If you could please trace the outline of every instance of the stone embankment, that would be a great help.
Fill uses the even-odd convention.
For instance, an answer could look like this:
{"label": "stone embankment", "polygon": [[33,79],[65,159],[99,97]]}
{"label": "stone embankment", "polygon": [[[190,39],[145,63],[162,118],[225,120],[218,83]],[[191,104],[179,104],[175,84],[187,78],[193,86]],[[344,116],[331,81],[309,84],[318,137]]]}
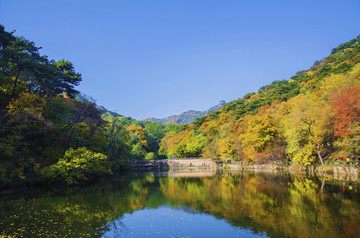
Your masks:
{"label": "stone embankment", "polygon": [[142,171],[164,170],[175,171],[179,170],[198,171],[211,170],[224,169],[228,170],[239,171],[270,172],[286,172],[294,174],[307,174],[314,175],[329,176],[340,179],[357,180],[360,172],[360,167],[348,166],[341,164],[335,165],[313,166],[289,165],[277,164],[254,164],[243,162],[217,164],[213,159],[176,159],[174,160],[164,160],[142,161],[136,161],[132,163],[135,170]]}
{"label": "stone embankment", "polygon": [[291,165],[287,166],[268,164],[249,164],[243,163],[245,164],[228,164],[224,166],[226,168],[230,170],[242,170],[258,172],[288,172],[294,174],[307,174],[314,175],[329,176],[340,179],[357,180],[360,172],[360,168],[356,167],[351,167],[344,165],[335,165],[313,166]]}
{"label": "stone embankment", "polygon": [[314,172],[318,175],[326,176],[330,176],[340,180],[348,180],[352,181],[360,179],[359,178],[360,168],[358,167],[349,167],[344,165],[332,166],[328,166],[324,165],[326,166],[320,166],[313,168]]}
{"label": "stone embankment", "polygon": [[195,169],[201,169],[216,170],[217,166],[215,162],[211,159],[180,159],[178,160],[162,160],[140,161],[136,161],[132,162],[134,170],[148,171],[155,170],[160,170],[162,169],[167,170],[188,169],[192,170]]}
{"label": "stone embankment", "polygon": [[217,164],[211,159],[184,159],[180,160],[168,160],[168,165],[173,169],[180,169],[189,168],[187,169],[196,168],[200,168],[217,169]]}

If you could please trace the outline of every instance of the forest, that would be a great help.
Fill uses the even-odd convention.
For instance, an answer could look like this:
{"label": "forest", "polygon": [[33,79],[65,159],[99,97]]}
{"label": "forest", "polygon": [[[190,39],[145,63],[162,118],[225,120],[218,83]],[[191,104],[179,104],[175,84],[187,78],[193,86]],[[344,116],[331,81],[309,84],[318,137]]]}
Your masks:
{"label": "forest", "polygon": [[6,185],[27,182],[63,182],[72,184],[119,172],[129,166],[129,161],[137,159],[145,159],[197,157],[251,161],[262,163],[274,160],[290,160],[296,163],[307,165],[322,161],[322,159],[333,160],[341,156],[359,156],[360,137],[360,36],[333,49],[327,57],[320,61],[316,61],[310,69],[298,72],[288,80],[279,80],[260,88],[258,92],[246,94],[243,98],[227,103],[220,109],[185,125],[175,124],[160,125],[156,123],[140,121],[114,113],[99,105],[90,97],[79,92],[76,88],[82,80],[81,74],[76,72],[72,63],[65,60],[55,61],[40,53],[40,48],[33,42],[6,31],[4,26],[0,26],[0,185]]}
{"label": "forest", "polygon": [[160,153],[169,157],[184,157],[188,156],[197,157],[232,159],[264,163],[275,160],[290,160],[294,163],[303,165],[320,164],[325,160],[336,160],[340,157],[351,157],[360,155],[360,48],[360,35],[358,37],[333,49],[327,57],[320,61],[316,61],[310,69],[299,71],[288,80],[279,80],[260,88],[257,93],[248,93],[242,98],[228,103],[222,108],[196,120],[194,123],[188,124],[177,133],[169,131],[161,141]]}
{"label": "forest", "polygon": [[74,88],[82,81],[81,74],[75,71],[73,64],[67,60],[54,61],[41,54],[35,43],[6,31],[4,26],[0,26],[0,184],[5,185],[26,182],[52,181],[65,182],[71,184],[81,181],[94,179],[100,176],[115,173],[129,166],[128,160],[137,159],[154,159],[159,157],[158,153],[160,141],[166,132],[179,130],[183,125],[169,125],[165,126],[151,122],[141,122],[109,111],[104,107],[96,105],[92,97],[82,94]]}

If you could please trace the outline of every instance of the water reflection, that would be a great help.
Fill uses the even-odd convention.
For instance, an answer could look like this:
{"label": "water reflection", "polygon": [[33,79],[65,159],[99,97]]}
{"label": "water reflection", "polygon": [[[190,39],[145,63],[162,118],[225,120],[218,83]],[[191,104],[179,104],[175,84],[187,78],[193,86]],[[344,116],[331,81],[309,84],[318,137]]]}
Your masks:
{"label": "water reflection", "polygon": [[[296,177],[284,174],[280,175],[244,173],[236,174],[206,174],[185,176],[181,174],[176,174],[155,176],[151,174],[129,174],[108,180],[101,181],[95,185],[83,187],[19,190],[0,194],[0,235],[26,237],[40,236],[69,237],[140,237],[144,236],[155,237],[183,236],[202,237],[215,237],[216,231],[223,231],[218,234],[229,237],[239,235],[245,236],[265,234],[270,237],[360,237],[360,200],[357,182],[328,180],[321,178]],[[183,233],[188,229],[193,233]]]}

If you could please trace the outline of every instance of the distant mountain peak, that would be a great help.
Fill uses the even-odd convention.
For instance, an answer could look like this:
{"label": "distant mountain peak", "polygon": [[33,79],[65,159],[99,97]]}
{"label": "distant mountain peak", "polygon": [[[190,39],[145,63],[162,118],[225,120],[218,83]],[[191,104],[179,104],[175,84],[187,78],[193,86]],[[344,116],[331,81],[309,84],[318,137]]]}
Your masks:
{"label": "distant mountain peak", "polygon": [[144,119],[143,121],[151,121],[156,123],[163,124],[163,125],[171,123],[182,124],[186,124],[194,122],[196,118],[204,116],[212,112],[221,108],[226,104],[225,100],[221,100],[218,104],[212,107],[205,111],[203,111],[189,110],[178,115],[173,115],[165,118],[159,119],[151,117],[151,118]]}
{"label": "distant mountain peak", "polygon": [[212,112],[213,111],[218,110],[226,104],[225,100],[221,100],[218,104],[210,108],[206,111],[205,110],[205,115],[206,115]]}

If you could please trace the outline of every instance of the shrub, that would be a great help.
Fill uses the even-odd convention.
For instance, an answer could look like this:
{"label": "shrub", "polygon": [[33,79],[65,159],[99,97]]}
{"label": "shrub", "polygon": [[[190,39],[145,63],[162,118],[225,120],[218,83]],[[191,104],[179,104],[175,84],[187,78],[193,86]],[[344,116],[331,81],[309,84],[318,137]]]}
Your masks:
{"label": "shrub", "polygon": [[71,148],[67,150],[63,158],[58,161],[57,163],[45,168],[41,169],[41,175],[46,179],[54,179],[59,177],[69,184],[76,184],[82,180],[87,180],[90,178],[100,176],[106,174],[111,174],[110,169],[107,169],[105,165],[106,164],[107,156],[100,153],[96,153],[86,149],[87,148],[83,147],[75,150]]}
{"label": "shrub", "polygon": [[154,152],[150,152],[146,154],[145,159],[148,160],[155,160],[156,158],[156,156]]}

